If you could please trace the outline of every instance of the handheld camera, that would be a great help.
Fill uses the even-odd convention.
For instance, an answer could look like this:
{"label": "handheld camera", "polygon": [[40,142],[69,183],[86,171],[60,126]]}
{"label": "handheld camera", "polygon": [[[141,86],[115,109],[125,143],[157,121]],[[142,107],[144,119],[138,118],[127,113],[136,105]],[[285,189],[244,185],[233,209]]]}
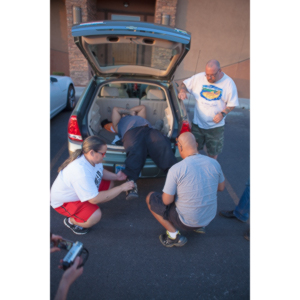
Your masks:
{"label": "handheld camera", "polygon": [[67,250],[68,252],[63,259],[62,264],[63,271],[69,268],[74,262],[76,257],[81,255],[84,254],[83,262],[79,265],[78,265],[77,269],[83,266],[87,260],[89,255],[88,250],[84,248],[82,243],[77,241],[75,243],[69,240],[64,239],[58,240],[58,242],[54,243],[52,241],[52,245],[64,250]]}

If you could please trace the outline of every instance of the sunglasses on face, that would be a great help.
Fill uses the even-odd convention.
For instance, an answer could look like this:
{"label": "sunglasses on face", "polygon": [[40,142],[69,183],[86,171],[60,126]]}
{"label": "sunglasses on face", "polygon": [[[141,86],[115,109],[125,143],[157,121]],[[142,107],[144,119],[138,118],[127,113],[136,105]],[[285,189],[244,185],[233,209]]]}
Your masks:
{"label": "sunglasses on face", "polygon": [[102,155],[103,156],[107,155],[106,154],[106,152],[94,151]]}

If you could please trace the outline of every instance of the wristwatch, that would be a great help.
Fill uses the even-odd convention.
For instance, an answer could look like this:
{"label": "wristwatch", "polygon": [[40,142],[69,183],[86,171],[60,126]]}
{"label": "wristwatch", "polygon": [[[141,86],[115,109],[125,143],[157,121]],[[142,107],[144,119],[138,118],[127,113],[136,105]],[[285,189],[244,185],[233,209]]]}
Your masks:
{"label": "wristwatch", "polygon": [[223,117],[224,118],[227,114],[226,113],[222,111],[221,113]]}

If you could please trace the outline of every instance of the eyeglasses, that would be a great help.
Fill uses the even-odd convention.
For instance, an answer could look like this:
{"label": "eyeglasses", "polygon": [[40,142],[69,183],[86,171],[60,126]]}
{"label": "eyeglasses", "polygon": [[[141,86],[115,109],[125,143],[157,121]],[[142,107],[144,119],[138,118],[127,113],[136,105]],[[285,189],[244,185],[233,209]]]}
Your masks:
{"label": "eyeglasses", "polygon": [[94,151],[102,155],[103,156],[107,155],[106,154],[106,152]]}
{"label": "eyeglasses", "polygon": [[217,73],[221,70],[220,69],[214,74],[205,74],[205,76],[211,78],[212,77],[216,77]]}

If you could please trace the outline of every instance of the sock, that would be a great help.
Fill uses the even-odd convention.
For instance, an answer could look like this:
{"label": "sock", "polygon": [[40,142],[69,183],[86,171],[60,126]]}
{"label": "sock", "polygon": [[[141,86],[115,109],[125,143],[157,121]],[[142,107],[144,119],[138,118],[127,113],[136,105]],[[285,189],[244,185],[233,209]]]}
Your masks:
{"label": "sock", "polygon": [[177,235],[178,231],[177,229],[176,232],[171,232],[167,231],[167,233],[170,237],[171,239],[175,239]]}
{"label": "sock", "polygon": [[68,220],[71,225],[75,225],[71,222],[70,218],[70,216]]}

